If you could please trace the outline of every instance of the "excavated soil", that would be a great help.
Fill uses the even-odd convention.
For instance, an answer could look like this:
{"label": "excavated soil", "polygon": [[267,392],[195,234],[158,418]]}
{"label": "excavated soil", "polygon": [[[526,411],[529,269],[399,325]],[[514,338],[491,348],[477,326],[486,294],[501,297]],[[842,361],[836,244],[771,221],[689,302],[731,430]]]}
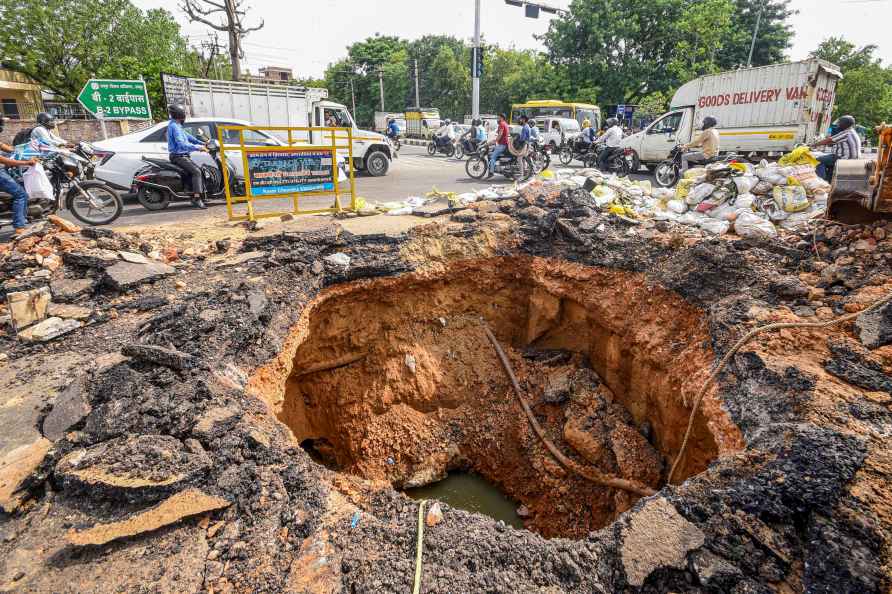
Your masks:
{"label": "excavated soil", "polygon": [[[182,253],[173,275],[121,290],[108,285],[96,249],[138,251],[143,238],[85,229],[75,244],[36,234],[30,247],[92,252],[66,254],[49,278],[32,275],[41,265],[30,251],[0,251],[3,292],[44,285],[79,288],[71,300],[93,312],[86,326],[47,344],[24,344],[0,331],[2,417],[23,425],[3,433],[0,484],[0,592],[261,592],[370,594],[413,591],[419,505],[397,489],[434,480],[454,466],[479,472],[529,510],[525,531],[443,504],[441,522],[424,527],[420,592],[767,594],[773,592],[890,593],[892,578],[892,307],[830,328],[788,329],[764,333],[732,355],[695,419],[694,437],[674,483],[666,484],[667,467],[677,453],[692,398],[710,370],[746,332],[763,324],[838,319],[892,293],[892,228],[830,225],[760,241],[713,237],[670,223],[632,223],[592,210],[590,194],[531,185],[515,200],[476,204],[477,212],[396,235],[354,235],[333,224],[250,233],[241,244],[219,242],[209,251]],[[483,320],[492,327],[519,376],[525,397],[554,445],[580,465],[651,484],[658,492],[637,500],[574,478],[552,461],[530,430],[491,346],[482,335]]]}
{"label": "excavated soil", "polygon": [[[341,285],[324,292],[306,307],[283,357],[294,361],[281,367],[288,379],[266,396],[296,439],[334,469],[401,488],[421,486],[442,479],[452,469],[473,469],[531,512],[526,526],[546,536],[581,537],[613,520],[637,500],[637,496],[596,485],[561,468],[539,442],[516,400],[506,374],[482,329],[485,322],[510,349],[512,363],[550,439],[585,465],[659,489],[678,450],[690,413],[682,395],[695,392],[701,373],[713,358],[702,313],[670,292],[647,285],[642,275],[586,267],[536,258],[495,258],[459,262],[434,275],[416,275]],[[720,452],[740,447],[740,433],[716,406],[697,414],[688,450],[676,478],[680,481],[704,469]]]}

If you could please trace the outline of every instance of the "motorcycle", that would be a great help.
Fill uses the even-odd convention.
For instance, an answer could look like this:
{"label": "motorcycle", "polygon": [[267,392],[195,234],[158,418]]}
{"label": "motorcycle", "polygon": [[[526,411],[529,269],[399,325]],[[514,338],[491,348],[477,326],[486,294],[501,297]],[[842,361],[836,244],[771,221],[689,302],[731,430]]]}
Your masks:
{"label": "motorcycle", "polygon": [[[110,224],[120,216],[123,210],[123,201],[119,194],[109,185],[93,178],[95,167],[95,150],[88,142],[80,142],[70,150],[54,150],[38,158],[42,165],[53,189],[53,198],[28,199],[27,216],[32,220],[44,218],[63,209],[69,210],[76,219],[87,225],[103,225]],[[0,227],[12,224],[12,196],[0,191]],[[24,187],[21,170],[17,167],[8,168],[8,173]]]}
{"label": "motorcycle", "polygon": [[[193,193],[191,189],[191,175],[183,169],[167,160],[143,156],[142,160],[148,164],[137,171],[134,177],[132,189],[141,205],[149,210],[156,211],[166,209],[172,200],[191,200]],[[200,167],[203,176],[208,199],[225,199],[225,189],[222,163],[219,157],[220,146],[217,140],[210,140],[206,145],[216,166],[205,164]],[[244,178],[236,173],[231,163],[227,163],[229,185],[232,195],[244,195]]]}
{"label": "motorcycle", "polygon": [[449,140],[445,142],[438,142],[432,137],[427,147],[428,155],[433,156],[439,153],[444,154],[448,157],[453,157],[456,153],[456,145],[455,141]]}
{"label": "motorcycle", "polygon": [[[523,158],[523,167],[522,171],[517,158],[507,150],[497,159],[495,173],[499,173],[508,179],[525,181],[536,174],[535,165],[531,157],[527,156]],[[468,176],[474,179],[481,179],[489,173],[489,158],[493,148],[489,143],[480,145],[476,154],[467,161],[465,169]]]}
{"label": "motorcycle", "polygon": [[537,174],[544,170],[548,169],[551,163],[551,156],[552,144],[542,144],[536,140],[531,142],[532,149],[531,158],[536,169]]}
{"label": "motorcycle", "polygon": [[387,135],[386,137],[389,141],[395,153],[399,151],[401,147],[401,143],[399,135],[395,136]]}
{"label": "motorcycle", "polygon": [[[682,156],[686,151],[684,145],[678,144],[670,152],[669,156],[658,164],[654,170],[654,175],[656,183],[662,187],[672,187],[681,179]],[[719,155],[706,160],[702,165],[712,164],[718,162],[728,162],[740,159],[740,155],[733,153],[729,153],[724,155]]]}
{"label": "motorcycle", "polygon": [[560,151],[558,156],[561,163],[566,166],[570,164],[575,159],[580,161],[586,164],[590,162],[590,158],[593,157],[593,145],[589,144],[578,143],[574,140],[568,140],[560,147]]}
{"label": "motorcycle", "polygon": [[[629,148],[624,148],[613,152],[607,159],[605,173],[614,173],[623,176],[629,175],[632,171],[631,163],[633,160],[633,151]],[[587,166],[597,166],[601,161],[601,157],[606,151],[612,150],[603,143],[598,143],[587,162]]]}

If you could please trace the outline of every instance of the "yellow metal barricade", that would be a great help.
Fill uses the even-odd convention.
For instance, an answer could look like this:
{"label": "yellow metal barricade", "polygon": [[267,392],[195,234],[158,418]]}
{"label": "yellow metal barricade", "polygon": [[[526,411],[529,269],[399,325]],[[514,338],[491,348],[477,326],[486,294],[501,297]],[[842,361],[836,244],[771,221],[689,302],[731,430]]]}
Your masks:
{"label": "yellow metal barricade", "polygon": [[[350,195],[349,209],[356,210],[355,174],[353,164],[353,132],[351,128],[324,127],[292,127],[219,125],[217,130],[229,221],[240,221],[276,217],[286,214],[311,214],[343,211],[341,196]],[[287,144],[282,146],[245,144],[245,132],[258,131],[273,133],[287,133]],[[287,211],[258,212],[254,205],[256,200],[292,198],[292,209]],[[332,195],[335,203],[329,208],[301,210],[300,197]],[[237,150],[240,154],[239,160],[242,167],[244,183],[231,179],[227,159],[227,152],[231,154]],[[345,158],[347,187],[339,179],[338,153]],[[228,148],[224,140],[227,132],[238,132],[238,143],[230,142]],[[330,179],[321,167],[327,168],[326,156],[331,159],[331,174]],[[312,144],[313,134],[317,132],[324,142]],[[247,206],[244,215],[234,210],[240,205]],[[306,168],[315,161],[319,164],[315,170]],[[306,138],[295,137],[295,133],[306,134]],[[312,179],[301,179],[302,173]],[[295,165],[304,169],[294,169]]]}

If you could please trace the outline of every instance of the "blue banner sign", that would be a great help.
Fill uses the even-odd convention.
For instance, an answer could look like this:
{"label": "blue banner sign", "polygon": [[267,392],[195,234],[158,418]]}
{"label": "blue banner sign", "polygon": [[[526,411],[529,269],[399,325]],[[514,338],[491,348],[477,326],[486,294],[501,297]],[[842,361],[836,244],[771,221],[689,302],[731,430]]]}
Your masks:
{"label": "blue banner sign", "polygon": [[251,196],[264,196],[299,193],[334,191],[333,151],[325,149],[284,148],[259,151],[251,151],[247,153],[247,165]]}

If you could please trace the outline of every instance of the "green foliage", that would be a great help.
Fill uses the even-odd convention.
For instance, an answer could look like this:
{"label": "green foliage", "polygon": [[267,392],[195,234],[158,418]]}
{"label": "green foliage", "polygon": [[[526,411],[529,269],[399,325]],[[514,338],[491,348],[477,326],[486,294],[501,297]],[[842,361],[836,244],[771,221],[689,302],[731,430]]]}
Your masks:
{"label": "green foliage", "polygon": [[196,74],[198,64],[194,53],[190,51],[172,15],[163,9],[154,9],[143,12],[126,0],[11,0],[0,5],[0,55],[6,65],[28,75],[68,100],[73,101],[89,78],[115,78],[136,79],[141,75],[146,79],[154,114],[164,113],[159,75],[162,71],[187,75]]}
{"label": "green foliage", "polygon": [[733,0],[572,0],[568,14],[553,20],[544,40],[552,61],[566,70],[571,87],[579,90],[599,88],[598,99],[604,103],[635,103],[648,94],[669,89],[694,76],[717,70],[716,53],[732,26]]}
{"label": "green foliage", "polygon": [[854,44],[838,37],[831,37],[821,43],[812,55],[830,62],[840,67],[844,77],[837,85],[834,109],[834,117],[847,114],[854,116],[857,122],[871,130],[878,124],[884,122],[892,122],[892,68],[883,66],[881,60],[875,57],[876,46],[869,45],[859,48]]}
{"label": "green foliage", "polygon": [[[732,69],[746,65],[752,40],[752,35],[758,18],[759,26],[753,53],[752,66],[759,66],[783,62],[785,50],[789,48],[793,37],[793,31],[787,19],[796,12],[789,8],[790,0],[734,0],[733,25],[724,38],[721,46],[716,55],[716,62],[721,70]],[[760,20],[758,14],[762,12]]]}

